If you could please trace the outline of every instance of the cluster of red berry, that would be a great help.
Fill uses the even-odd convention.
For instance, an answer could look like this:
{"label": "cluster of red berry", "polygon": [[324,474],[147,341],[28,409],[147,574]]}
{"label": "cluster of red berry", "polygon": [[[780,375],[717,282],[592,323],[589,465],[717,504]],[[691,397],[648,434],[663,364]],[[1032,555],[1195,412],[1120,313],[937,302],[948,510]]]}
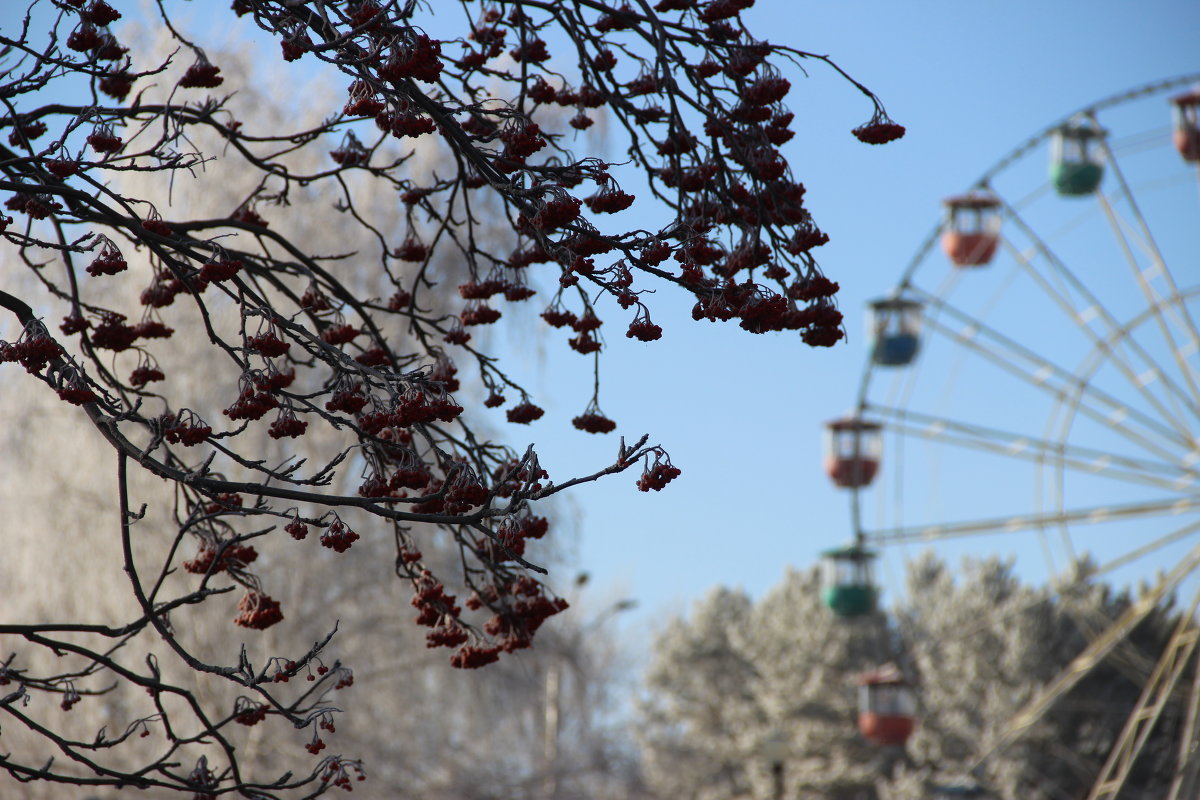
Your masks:
{"label": "cluster of red berry", "polygon": [[217,494],[212,501],[204,506],[204,512],[207,514],[217,514],[242,508],[243,504],[243,499],[238,493],[223,492]]}
{"label": "cluster of red berry", "polygon": [[239,602],[239,613],[233,620],[236,625],[256,630],[263,630],[281,621],[283,617],[279,603],[268,596],[249,589]]}
{"label": "cluster of red berry", "polygon": [[577,322],[578,318],[573,312],[560,308],[556,299],[555,304],[543,311],[541,316],[547,323],[553,327],[560,328],[568,325],[572,326]]}
{"label": "cluster of red berry", "polygon": [[599,340],[590,333],[585,333],[568,339],[568,345],[574,350],[585,355],[599,351],[602,346]]}
{"label": "cluster of red berry", "polygon": [[821,275],[813,275],[813,276],[795,281],[788,289],[787,293],[790,298],[800,301],[807,302],[824,298],[831,298],[840,289],[839,284]]}
{"label": "cluster of red berry", "polygon": [[56,390],[59,397],[63,400],[74,405],[82,405],[96,401],[99,399],[95,393],[82,384],[74,383],[73,384],[61,387]]}
{"label": "cluster of red berry", "polygon": [[302,57],[304,53],[310,50],[313,45],[311,38],[302,29],[298,29],[281,41],[281,52],[284,60],[290,62],[295,61]]}
{"label": "cluster of red berry", "polygon": [[307,525],[300,521],[299,517],[295,517],[284,526],[284,530],[294,539],[298,540],[302,540],[307,537],[309,531]]}
{"label": "cluster of red berry", "polygon": [[397,398],[390,413],[386,414],[385,424],[399,428],[439,421],[448,423],[460,416],[464,409],[447,396],[430,397],[420,388],[414,388]]}
{"label": "cluster of red berry", "polygon": [[460,648],[450,657],[450,663],[453,667],[461,669],[476,669],[498,661],[500,656],[500,648],[495,646],[485,647],[472,646],[468,645]]}
{"label": "cluster of red berry", "polygon": [[509,460],[495,467],[491,476],[494,493],[497,497],[507,498],[519,491],[538,491],[542,485],[540,481],[549,477],[545,470],[525,462],[519,462],[515,460]]}
{"label": "cluster of red berry", "polygon": [[339,165],[348,167],[353,166],[363,166],[367,164],[370,156],[369,152],[352,132],[348,132],[340,147],[330,151],[330,157]]}
{"label": "cluster of red berry", "polygon": [[56,177],[62,179],[74,174],[79,170],[79,162],[74,160],[64,159],[51,159],[46,162],[46,169]]}
{"label": "cluster of red berry", "polygon": [[829,240],[828,235],[821,231],[812,222],[809,218],[799,225],[791,238],[785,247],[788,252],[794,255],[798,255],[808,252],[815,247],[825,245]]}
{"label": "cluster of red berry", "polygon": [[295,661],[280,659],[271,659],[275,666],[276,670],[272,677],[272,682],[283,683],[289,682],[290,678],[297,671],[298,667]]}
{"label": "cluster of red berry", "polygon": [[433,119],[427,116],[409,111],[410,112],[383,112],[375,116],[376,125],[382,130],[388,131],[398,138],[410,137],[415,138],[422,135],[435,132],[437,128]]}
{"label": "cluster of red berry", "polygon": [[326,327],[321,333],[321,339],[328,344],[335,346],[349,343],[362,332],[353,326],[348,324],[336,324]]}
{"label": "cluster of red berry", "polygon": [[252,727],[265,718],[268,712],[268,705],[260,704],[240,696],[235,702],[234,719],[237,723],[248,727]]}
{"label": "cluster of red berry", "polygon": [[648,317],[637,317],[630,325],[625,336],[647,342],[656,340],[661,338],[662,334],[662,328],[650,321]]}
{"label": "cluster of red berry", "polygon": [[573,418],[572,423],[574,427],[580,430],[591,433],[608,433],[616,429],[616,422],[608,418],[601,413],[597,411],[595,412],[586,412]]}
{"label": "cluster of red berry", "polygon": [[352,771],[356,781],[365,781],[366,779],[361,763],[354,761],[347,761],[336,757],[330,759],[321,770],[320,780],[324,783],[341,788],[347,792],[352,791]]}
{"label": "cluster of red berry", "polygon": [[523,163],[526,158],[546,146],[546,140],[540,137],[540,127],[534,122],[518,122],[506,127],[500,132],[499,136],[504,145],[503,157],[511,162]]}
{"label": "cluster of red berry", "polygon": [[127,325],[124,315],[113,312],[106,312],[100,322],[92,329],[91,342],[94,347],[111,350],[115,352],[121,352],[131,347],[139,336],[139,331],[133,326]]}
{"label": "cluster of red berry", "polygon": [[80,693],[76,690],[71,682],[67,681],[64,685],[63,696],[60,705],[63,711],[70,711],[80,701],[81,697]]}
{"label": "cluster of red berry", "polygon": [[94,0],[84,8],[85,0],[64,0],[65,4],[79,11],[79,17],[84,22],[99,27],[107,26],[122,17],[118,11],[103,0]]}
{"label": "cluster of red berry", "polygon": [[501,318],[501,312],[485,303],[472,301],[459,315],[459,320],[463,326],[485,325],[493,323]]}
{"label": "cluster of red berry", "polygon": [[386,81],[400,81],[406,78],[412,78],[429,83],[437,82],[445,65],[439,59],[441,55],[441,41],[431,40],[426,34],[415,34],[407,41],[403,41],[394,48],[389,56],[378,69],[379,77]]}
{"label": "cluster of red berry", "polygon": [[322,546],[332,549],[336,552],[341,553],[349,549],[356,540],[360,539],[359,535],[340,520],[335,520],[321,533],[320,542]]}
{"label": "cluster of red berry", "polygon": [[651,490],[660,491],[671,481],[681,475],[681,470],[671,464],[669,460],[662,460],[666,454],[658,452],[652,465],[648,463],[637,483],[638,489],[643,492],[647,492]]}
{"label": "cluster of red berry", "polygon": [[542,594],[539,585],[536,590],[526,599],[511,600],[504,611],[493,616],[483,625],[487,635],[499,638],[499,649],[507,653],[530,647],[535,633],[546,619],[566,609],[568,605],[567,601],[561,598],[551,599]]}
{"label": "cluster of red berry", "polygon": [[257,559],[258,554],[253,546],[205,540],[202,544],[195,558],[183,562],[184,569],[188,572],[196,574],[214,574],[231,569],[240,570]]}
{"label": "cluster of red berry", "polygon": [[215,88],[223,83],[224,78],[219,75],[220,68],[210,63],[201,55],[185,72],[178,82],[178,86],[182,88]]}
{"label": "cluster of red berry", "polygon": [[123,145],[121,138],[115,134],[111,125],[106,123],[97,126],[85,139],[95,152],[103,154],[110,154],[119,151]]}
{"label": "cluster of red berry", "polygon": [[295,438],[303,435],[306,431],[308,423],[297,418],[290,407],[283,407],[277,417],[268,428],[268,435],[272,438],[278,439],[286,437]]}
{"label": "cluster of red berry", "polygon": [[863,142],[871,144],[884,144],[903,137],[906,131],[905,127],[895,123],[885,117],[881,119],[874,119],[868,123],[853,129],[852,133]]}
{"label": "cluster of red berry", "polygon": [[556,197],[544,202],[539,210],[529,221],[529,225],[536,229],[548,231],[563,227],[572,223],[579,217],[582,201],[577,198],[565,195],[560,197]]}
{"label": "cluster of red berry", "polygon": [[468,641],[469,633],[454,620],[446,620],[436,626],[426,634],[426,646],[430,648],[445,647],[456,647]]}
{"label": "cluster of red berry", "polygon": [[265,357],[277,357],[285,355],[290,348],[290,343],[284,341],[272,330],[266,330],[246,339],[246,347]]}
{"label": "cluster of red berry", "polygon": [[9,362],[18,362],[30,373],[40,372],[48,363],[59,358],[66,353],[61,346],[47,335],[39,323],[27,327],[15,343],[0,342],[0,363]]}
{"label": "cluster of red berry", "polygon": [[122,46],[110,32],[101,29],[89,22],[82,19],[80,23],[67,38],[67,47],[77,52],[88,53],[90,58],[95,61],[119,61],[129,49]]}
{"label": "cluster of red berry", "polygon": [[257,420],[264,416],[267,412],[279,407],[280,400],[271,393],[258,390],[254,385],[248,383],[241,391],[237,400],[222,412],[232,420]]}
{"label": "cluster of red berry", "polygon": [[366,81],[356,80],[350,86],[348,90],[349,98],[343,110],[346,117],[374,117],[384,110],[385,104],[379,100],[376,92]]}
{"label": "cluster of red berry", "polygon": [[514,406],[508,410],[506,415],[509,422],[519,424],[528,424],[540,418],[545,414],[543,409],[526,400],[521,403]]}
{"label": "cluster of red berry", "polygon": [[185,409],[175,414],[165,413],[159,417],[159,423],[163,435],[167,442],[174,444],[179,443],[185,446],[192,446],[207,440],[212,433],[211,427],[206,424],[192,411]]}
{"label": "cluster of red berry", "polygon": [[461,612],[461,607],[457,605],[455,596],[446,592],[444,585],[436,580],[430,571],[424,569],[414,581],[415,594],[410,602],[419,612],[414,621],[419,625],[433,628],[447,619],[457,619]]}
{"label": "cluster of red berry", "polygon": [[109,275],[115,275],[119,272],[123,272],[129,267],[121,253],[112,242],[106,241],[100,251],[88,266],[88,275],[94,276]]}
{"label": "cluster of red berry", "polygon": [[[31,218],[36,220],[45,219],[54,212],[62,209],[62,204],[46,195],[34,193],[18,192],[10,197],[4,204],[7,209],[26,214]],[[4,222],[3,227],[7,227],[8,222]],[[3,218],[11,222],[11,218]]]}
{"label": "cluster of red berry", "polygon": [[352,389],[343,388],[333,392],[332,396],[325,404],[326,409],[332,411],[342,411],[352,414],[358,414],[367,404],[369,399],[361,390],[361,384],[355,383]]}
{"label": "cluster of red berry", "polygon": [[593,213],[615,213],[630,207],[635,200],[635,196],[624,192],[617,188],[610,181],[598,192],[588,197],[584,201]]}
{"label": "cluster of red berry", "polygon": [[207,283],[219,282],[233,278],[244,267],[244,263],[239,259],[231,258],[221,258],[223,259],[206,262],[202,267],[199,274],[200,279]]}
{"label": "cluster of red berry", "polygon": [[430,490],[436,495],[445,487],[445,491],[441,498],[433,498],[423,503],[414,504],[413,510],[421,509],[422,512],[429,513],[462,514],[485,503],[488,497],[488,490],[473,473],[459,468],[446,483],[431,482]]}
{"label": "cluster of red berry", "polygon": [[286,372],[279,370],[274,364],[268,364],[267,368],[262,370],[248,370],[247,374],[255,386],[263,392],[275,392],[291,386],[295,379],[295,369],[289,368]]}
{"label": "cluster of red berry", "polygon": [[131,372],[129,380],[131,385],[140,388],[151,382],[161,381],[165,379],[165,375],[159,368],[146,364],[137,367]]}

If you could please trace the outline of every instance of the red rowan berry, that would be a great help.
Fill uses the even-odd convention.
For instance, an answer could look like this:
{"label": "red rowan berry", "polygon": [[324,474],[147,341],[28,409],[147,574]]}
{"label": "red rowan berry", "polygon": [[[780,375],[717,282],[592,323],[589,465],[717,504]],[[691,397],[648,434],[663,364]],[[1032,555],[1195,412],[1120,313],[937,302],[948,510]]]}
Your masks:
{"label": "red rowan berry", "polygon": [[274,422],[268,427],[268,435],[272,438],[278,439],[286,437],[295,438],[304,434],[307,428],[307,422],[297,419],[291,409],[285,407]]}
{"label": "red rowan berry", "polygon": [[127,263],[121,254],[111,242],[105,242],[99,254],[85,270],[92,276],[111,275],[117,274],[127,269]]}
{"label": "red rowan berry", "polygon": [[884,144],[903,137],[906,131],[904,126],[894,123],[881,108],[877,108],[872,119],[866,123],[852,130],[853,135],[861,141],[871,144]]}
{"label": "red rowan berry", "polygon": [[83,316],[75,314],[64,317],[60,329],[64,334],[69,335],[80,332],[87,329],[89,323]]}
{"label": "red rowan berry", "polygon": [[131,91],[134,78],[123,70],[118,72],[110,73],[99,81],[98,86],[103,93],[119,101],[123,100]]}
{"label": "red rowan berry", "polygon": [[616,429],[616,423],[598,411],[593,412],[588,411],[572,419],[572,423],[574,427],[580,430],[591,433],[608,433]]}
{"label": "red rowan berry", "polygon": [[140,387],[150,382],[165,380],[165,374],[160,370],[147,364],[134,369],[130,376],[130,382],[132,386]]}
{"label": "red rowan berry", "polygon": [[263,630],[277,623],[283,619],[279,603],[268,596],[254,591],[248,591],[239,602],[239,615],[234,618],[234,624],[256,630]]}
{"label": "red rowan berry", "polygon": [[132,329],[137,339],[164,339],[169,338],[174,334],[174,330],[157,320],[151,319],[146,319],[132,327]]}
{"label": "red rowan berry", "polygon": [[520,424],[527,424],[540,418],[544,415],[544,410],[527,401],[525,401],[511,408],[507,412],[507,418],[509,422]]}
{"label": "red rowan berry", "polygon": [[219,75],[220,68],[208,62],[204,56],[200,56],[185,72],[177,84],[182,88],[214,88],[223,83],[224,78]]}
{"label": "red rowan berry", "polygon": [[327,343],[334,346],[348,343],[358,336],[362,332],[358,329],[348,324],[329,326],[323,330],[321,334],[321,339]]}

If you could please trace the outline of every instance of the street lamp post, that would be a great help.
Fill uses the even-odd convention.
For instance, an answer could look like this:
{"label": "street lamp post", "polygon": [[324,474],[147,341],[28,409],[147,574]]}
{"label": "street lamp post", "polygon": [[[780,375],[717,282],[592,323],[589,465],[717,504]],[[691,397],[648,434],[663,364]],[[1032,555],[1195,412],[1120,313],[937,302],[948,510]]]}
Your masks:
{"label": "street lamp post", "polygon": [[[564,650],[560,646],[549,662],[545,676],[543,722],[543,758],[542,796],[547,800],[557,800],[559,793],[558,759],[562,724],[561,705],[563,667],[567,660]],[[622,599],[602,611],[575,632],[575,636],[584,636],[621,612],[629,611],[637,606],[637,601],[632,599]],[[582,573],[576,580],[576,586],[581,587],[587,580],[587,573]]]}
{"label": "street lamp post", "polygon": [[772,800],[783,800],[785,791],[785,762],[789,747],[789,738],[782,730],[776,729],[763,739],[760,745],[760,753],[770,768],[772,779]]}

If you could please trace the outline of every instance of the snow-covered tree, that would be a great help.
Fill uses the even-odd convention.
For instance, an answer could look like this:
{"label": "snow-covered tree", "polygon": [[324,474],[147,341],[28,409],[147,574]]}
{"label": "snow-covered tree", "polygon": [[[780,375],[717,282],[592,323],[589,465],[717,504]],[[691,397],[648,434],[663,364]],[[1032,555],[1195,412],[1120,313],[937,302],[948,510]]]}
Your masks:
{"label": "snow-covered tree", "polygon": [[[327,637],[336,621],[338,652],[354,654],[353,690],[337,692],[336,709],[319,735],[329,744],[370,764],[370,782],[357,793],[380,798],[543,798],[547,775],[556,775],[565,794],[625,798],[637,791],[638,773],[606,710],[612,705],[620,656],[606,626],[573,616],[545,635],[545,644],[480,674],[450,670],[413,622],[412,598],[395,579],[397,552],[410,544],[391,536],[369,536],[339,555],[324,551],[311,539],[256,555],[254,565],[277,580],[273,595],[289,612],[285,621],[255,633],[247,652],[256,661]],[[65,620],[95,624],[138,616],[137,603],[127,590],[121,539],[103,534],[103,521],[120,518],[108,447],[88,434],[89,421],[67,404],[45,404],[39,384],[15,382],[0,392],[0,415],[26,424],[0,426],[0,451],[20,455],[22,469],[0,480],[0,503],[16,536],[6,538],[0,572],[4,622],[34,627]],[[284,66],[265,68],[263,53],[231,37],[208,47],[208,56],[226,68],[231,96],[224,108],[253,130],[318,124],[337,90],[325,79],[289,86]],[[200,220],[224,216],[255,191],[255,172],[214,163],[201,165],[177,187],[139,171],[117,172],[110,186],[115,191]],[[379,246],[367,227],[312,223],[311,212],[334,217],[342,195],[328,182],[293,187],[288,203],[300,213],[281,217],[273,226],[306,253],[365,253]],[[84,693],[67,714],[36,692],[24,710],[32,719],[67,715],[71,732],[85,738],[106,727],[111,738],[142,716],[142,688],[100,683],[92,696],[82,674],[73,681]],[[204,337],[188,337],[155,361],[174,392],[191,397],[192,410],[216,419],[228,401],[212,384],[225,367]],[[312,730],[292,733],[254,723],[234,739],[243,769],[276,774],[312,741]],[[131,543],[139,560],[163,557],[152,533],[172,528],[173,487],[131,470],[129,491],[148,507]],[[237,654],[230,632],[231,606],[225,615],[194,614],[181,607],[170,614],[176,635],[201,659],[217,662]],[[358,213],[380,230],[404,228],[406,215],[394,186],[348,174]],[[285,445],[262,429],[246,430],[241,438],[277,464],[290,457],[318,458],[336,444],[337,431],[317,428]],[[13,762],[40,766],[63,753],[38,731],[10,721],[3,725],[0,753]],[[177,44],[166,27],[134,23],[120,28],[121,38],[154,61],[166,61]],[[168,674],[205,706],[237,708],[239,691],[176,670]],[[162,744],[140,736],[141,726],[106,766],[130,770],[156,759]],[[148,655],[170,671],[170,648],[143,637],[126,643],[111,657],[134,668]],[[392,291],[384,271],[346,270],[341,283],[358,297],[379,297]],[[453,537],[436,535],[421,542],[423,563],[452,572],[461,559]],[[104,790],[37,782],[10,789],[31,800],[104,794]],[[552,762],[548,759],[546,727],[549,675],[561,683],[553,698],[567,724]],[[277,156],[277,164],[300,175],[326,170],[327,152],[304,148]],[[406,156],[407,175],[423,180],[448,167],[433,148],[419,146]],[[52,653],[25,649],[11,665],[31,673],[60,669]],[[338,494],[354,495],[363,479],[361,458],[330,478]],[[529,554],[548,567],[562,567],[561,544],[530,542]],[[471,277],[463,263],[445,258],[430,266],[455,286]],[[15,270],[5,276],[5,288],[23,295],[38,292],[35,275]],[[135,250],[126,257],[128,274],[153,281],[153,261]],[[219,326],[237,317],[236,304],[216,299],[206,309]],[[162,79],[142,94],[142,103],[166,103],[175,83]],[[221,139],[209,130],[194,131],[191,142],[201,151],[222,152]],[[431,293],[425,311],[449,314],[456,298]],[[100,284],[93,295],[98,301],[117,302],[121,291],[115,284]],[[0,636],[0,662],[24,644],[12,634]],[[305,686],[317,663],[290,680]],[[499,235],[481,225],[480,239]],[[198,313],[188,323],[203,330]]]}
{"label": "snow-covered tree", "polygon": [[874,784],[877,754],[856,734],[856,676],[895,658],[893,636],[882,613],[847,621],[835,618],[821,605],[819,571],[788,571],[782,583],[755,604],[744,594],[719,588],[698,604],[689,618],[673,620],[656,642],[639,723],[648,781],[663,796],[687,798],[771,797],[775,779],[767,750],[772,739],[783,755],[785,797],[794,798],[822,797],[853,800]]}
{"label": "snow-covered tree", "polygon": [[[1130,598],[1092,579],[1086,564],[1060,591],[1023,585],[1004,561],[966,561],[957,575],[930,554],[910,564],[907,596],[891,620],[881,613],[857,619],[837,618],[820,604],[819,573],[789,571],[782,583],[757,602],[731,590],[715,590],[686,618],[673,620],[656,642],[639,723],[648,779],[662,798],[774,798],[780,790],[787,800],[922,800],[933,786],[976,780],[1000,800],[1080,798],[1091,788],[1178,620],[1169,607],[1157,607],[1124,642],[1053,703],[1035,725],[1002,747],[992,747],[1009,728],[1015,716],[1130,605]],[[889,661],[900,665],[918,696],[917,727],[903,751],[867,743],[856,728],[855,678]],[[1187,676],[1127,781],[1136,796],[1165,796],[1177,750]],[[770,772],[765,746],[770,741],[782,766],[782,786]]]}

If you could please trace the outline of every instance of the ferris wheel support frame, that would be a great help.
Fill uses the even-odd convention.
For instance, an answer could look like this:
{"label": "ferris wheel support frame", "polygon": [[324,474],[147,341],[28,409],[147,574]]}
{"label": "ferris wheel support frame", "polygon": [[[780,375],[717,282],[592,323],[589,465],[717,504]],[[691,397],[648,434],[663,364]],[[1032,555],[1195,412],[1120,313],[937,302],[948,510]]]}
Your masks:
{"label": "ferris wheel support frame", "polygon": [[[1200,544],[1193,550],[1156,584],[1150,591],[1138,598],[1109,628],[1105,633],[1096,639],[1068,665],[1058,677],[1036,694],[1012,720],[977,757],[971,768],[972,772],[978,770],[993,753],[1011,744],[1041,719],[1056,702],[1100,664],[1107,655],[1142,621],[1158,606],[1162,599],[1200,565]],[[1124,746],[1124,737],[1120,737],[1114,751]]]}
{"label": "ferris wheel support frame", "polygon": [[[1180,619],[1178,626],[1129,718],[1087,800],[1115,800],[1124,784],[1136,759],[1165,708],[1169,699],[1184,671],[1192,660],[1200,634],[1200,629],[1194,623],[1192,618],[1200,604],[1199,592],[1188,613]],[[1183,761],[1175,775],[1180,774],[1187,763]]]}

